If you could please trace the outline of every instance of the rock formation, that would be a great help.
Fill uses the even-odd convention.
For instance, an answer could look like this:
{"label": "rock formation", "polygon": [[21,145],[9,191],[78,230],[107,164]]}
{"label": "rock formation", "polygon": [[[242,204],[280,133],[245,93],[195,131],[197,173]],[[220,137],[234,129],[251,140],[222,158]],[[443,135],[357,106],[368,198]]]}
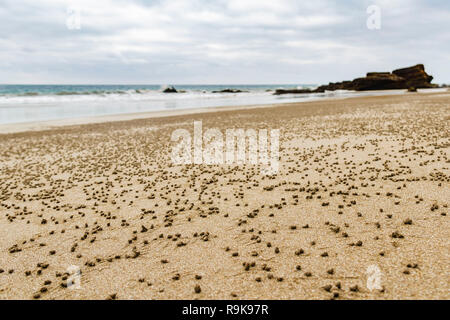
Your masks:
{"label": "rock formation", "polygon": [[178,92],[172,85],[171,87],[168,87],[162,91],[165,93],[176,93]]}
{"label": "rock formation", "polygon": [[212,93],[238,93],[247,92],[249,91],[244,91],[237,89],[224,89],[222,90],[216,91],[212,91]]}
{"label": "rock formation", "polygon": [[405,79],[394,74],[386,73],[377,73],[373,72],[371,73],[367,73],[366,77],[354,79],[349,85],[351,89],[350,90],[362,91],[365,90],[375,90],[398,89],[406,89],[405,83],[406,83]]}
{"label": "rock formation", "polygon": [[276,89],[274,95],[287,94],[299,94],[310,93],[314,93],[314,91],[310,89]]}
{"label": "rock formation", "polygon": [[431,83],[433,77],[425,72],[424,66],[422,63],[414,66],[395,70],[392,73],[388,72],[370,72],[366,74],[366,77],[359,78],[349,81],[338,82],[320,86],[314,90],[302,89],[287,89],[289,90],[280,89],[276,90],[275,95],[294,93],[318,93],[326,91],[345,90],[353,90],[357,91],[370,90],[406,89],[417,88],[432,88],[437,86]]}
{"label": "rock formation", "polygon": [[431,84],[433,77],[425,72],[424,65],[419,63],[418,65],[411,67],[400,69],[394,70],[392,73],[396,75],[405,79],[406,81],[406,87],[424,88],[435,87],[435,86]]}

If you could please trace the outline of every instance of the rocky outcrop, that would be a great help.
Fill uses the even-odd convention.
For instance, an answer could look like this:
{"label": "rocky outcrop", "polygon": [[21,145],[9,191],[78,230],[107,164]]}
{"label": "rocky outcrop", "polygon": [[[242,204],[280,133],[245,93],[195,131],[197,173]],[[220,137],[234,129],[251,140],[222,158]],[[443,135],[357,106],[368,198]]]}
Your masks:
{"label": "rocky outcrop", "polygon": [[350,85],[352,90],[360,91],[371,90],[401,89],[408,87],[404,85],[407,83],[404,78],[388,73],[368,73],[366,77],[362,78],[358,78],[353,80]]}
{"label": "rocky outcrop", "polygon": [[178,92],[172,85],[171,87],[167,87],[167,88],[163,90],[163,93],[176,93]]}
{"label": "rocky outcrop", "polygon": [[314,93],[314,91],[310,89],[276,89],[274,95],[289,94],[301,94],[310,93]]}
{"label": "rocky outcrop", "polygon": [[396,75],[405,79],[406,81],[406,87],[425,88],[436,87],[430,83],[433,79],[433,77],[425,72],[424,64],[418,64],[418,65],[411,67],[394,70],[392,73]]}
{"label": "rocky outcrop", "polygon": [[222,89],[224,90],[216,91],[212,91],[212,93],[239,93],[246,92],[248,91],[244,91],[237,89]]}
{"label": "rocky outcrop", "polygon": [[417,88],[432,88],[437,86],[431,83],[433,77],[425,72],[423,64],[417,64],[419,65],[395,70],[391,73],[389,72],[370,72],[366,74],[366,77],[359,78],[349,81],[338,82],[320,86],[314,90],[292,89],[285,90],[281,89],[277,90],[274,94],[278,95],[292,93],[318,93],[327,91],[344,90],[353,90],[357,91],[370,90],[406,89]]}

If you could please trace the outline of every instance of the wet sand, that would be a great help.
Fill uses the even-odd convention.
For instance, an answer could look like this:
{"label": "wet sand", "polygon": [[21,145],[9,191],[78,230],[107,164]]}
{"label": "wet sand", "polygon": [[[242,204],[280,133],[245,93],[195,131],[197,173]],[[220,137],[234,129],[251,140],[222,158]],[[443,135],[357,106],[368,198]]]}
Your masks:
{"label": "wet sand", "polygon": [[[448,202],[450,191],[450,93],[417,93],[396,96],[369,97],[299,103],[259,108],[239,108],[147,118],[129,115],[106,122],[85,124],[65,123],[3,128],[0,137],[0,299],[450,299],[450,243]],[[171,133],[181,127],[192,132],[194,120],[201,120],[204,128],[280,129],[280,167],[277,175],[266,177],[256,165],[173,165],[171,161]],[[70,285],[70,265],[81,268],[80,289]],[[366,282],[372,283],[374,267],[380,270],[380,288],[369,289]]]}

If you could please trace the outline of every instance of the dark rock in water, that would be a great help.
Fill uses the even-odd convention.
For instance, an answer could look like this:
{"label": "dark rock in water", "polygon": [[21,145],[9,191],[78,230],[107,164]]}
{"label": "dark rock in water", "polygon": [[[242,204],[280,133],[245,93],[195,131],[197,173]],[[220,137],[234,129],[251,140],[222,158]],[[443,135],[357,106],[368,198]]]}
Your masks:
{"label": "dark rock in water", "polygon": [[419,65],[395,70],[392,73],[388,72],[370,72],[366,74],[366,77],[359,78],[349,81],[338,82],[320,86],[314,90],[278,90],[273,94],[302,93],[318,93],[327,91],[344,90],[353,90],[357,91],[370,90],[378,90],[420,88],[433,88],[438,86],[431,83],[433,77],[425,72],[423,64],[417,64]]}
{"label": "dark rock in water", "polygon": [[222,90],[216,91],[212,91],[212,93],[239,93],[246,92],[248,91],[244,91],[237,89],[224,89]]}
{"label": "dark rock in water", "polygon": [[410,87],[409,89],[408,87],[408,92],[417,92],[417,89],[414,87]]}
{"label": "dark rock in water", "polygon": [[168,87],[162,91],[165,93],[176,93],[178,92],[172,85],[171,87]]}
{"label": "dark rock in water", "polygon": [[352,81],[342,81],[344,82],[340,82],[334,83],[331,82],[327,85],[323,85],[314,90],[314,92],[325,92],[325,90],[329,91],[342,90],[353,90],[352,87]]}
{"label": "dark rock in water", "polygon": [[309,89],[276,89],[274,95],[289,94],[299,94],[312,93],[315,92]]}

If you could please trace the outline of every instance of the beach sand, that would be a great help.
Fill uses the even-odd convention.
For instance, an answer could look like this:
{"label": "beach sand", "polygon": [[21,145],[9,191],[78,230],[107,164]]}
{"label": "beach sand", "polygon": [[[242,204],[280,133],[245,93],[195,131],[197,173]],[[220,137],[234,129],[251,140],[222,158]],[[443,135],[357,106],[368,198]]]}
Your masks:
{"label": "beach sand", "polygon": [[[0,138],[0,299],[450,299],[449,253],[450,135],[450,93],[413,93],[395,96],[367,97],[260,107],[188,111],[183,114],[127,115],[93,120],[89,123],[65,121],[40,124],[2,126]],[[193,132],[193,120],[203,121],[203,128],[280,129],[280,166],[277,175],[265,176],[257,165],[173,165],[171,161],[171,133],[179,127]],[[80,279],[79,286],[71,286],[71,279]],[[79,267],[81,276],[71,275]]]}

